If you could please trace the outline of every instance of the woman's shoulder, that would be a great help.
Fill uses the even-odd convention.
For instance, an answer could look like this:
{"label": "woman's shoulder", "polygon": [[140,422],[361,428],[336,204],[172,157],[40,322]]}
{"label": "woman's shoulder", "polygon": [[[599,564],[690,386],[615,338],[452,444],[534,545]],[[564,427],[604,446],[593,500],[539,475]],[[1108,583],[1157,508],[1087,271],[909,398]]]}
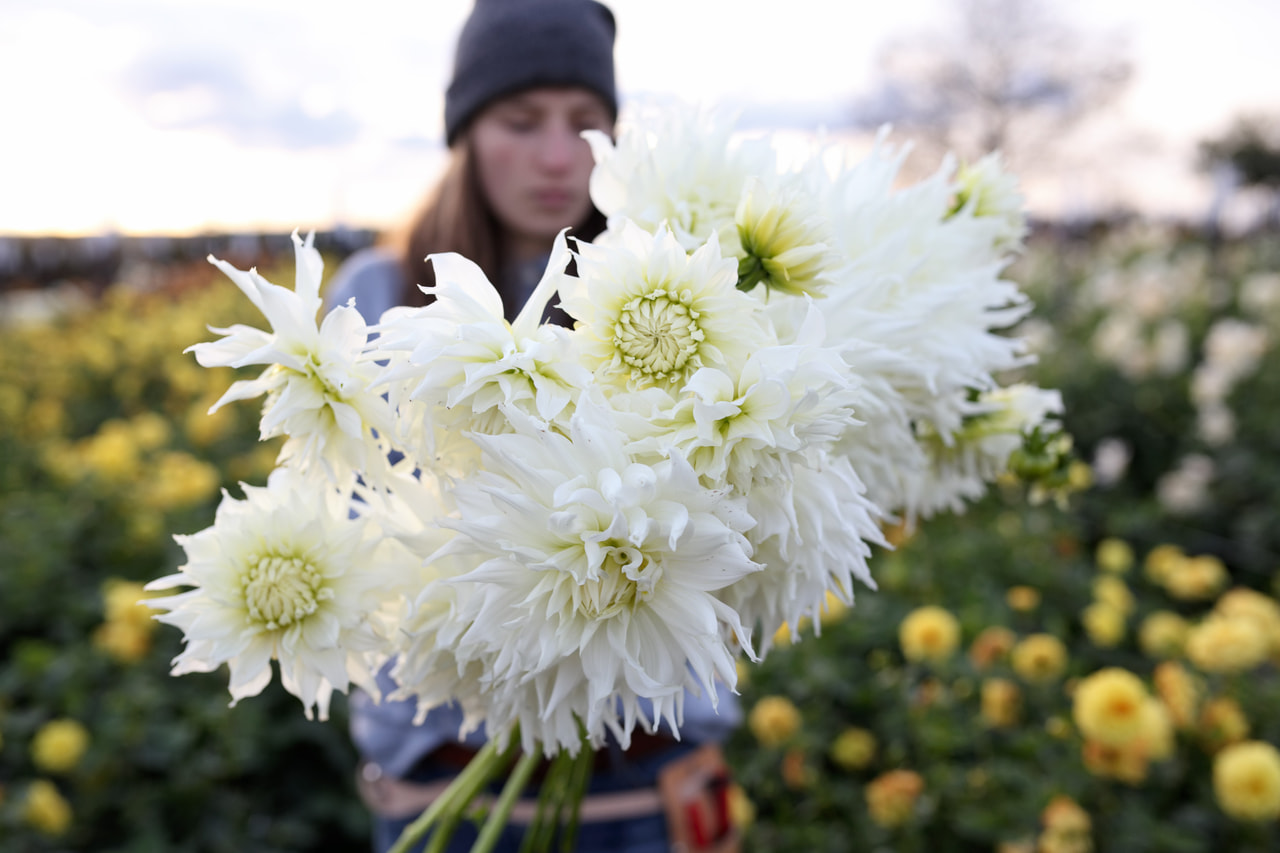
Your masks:
{"label": "woman's shoulder", "polygon": [[397,255],[388,247],[376,246],[357,251],[340,265],[325,292],[325,303],[327,308],[345,304],[354,297],[356,307],[368,323],[375,323],[384,311],[398,304],[404,285],[404,274]]}

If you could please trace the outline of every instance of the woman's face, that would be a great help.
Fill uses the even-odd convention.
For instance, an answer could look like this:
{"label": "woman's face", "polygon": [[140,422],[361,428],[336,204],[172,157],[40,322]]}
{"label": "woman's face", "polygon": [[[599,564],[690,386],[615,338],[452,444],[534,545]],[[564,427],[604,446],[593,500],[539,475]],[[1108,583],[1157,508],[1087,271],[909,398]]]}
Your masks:
{"label": "woman's face", "polygon": [[587,186],[594,163],[588,143],[579,136],[583,130],[594,129],[612,132],[611,112],[601,98],[588,90],[576,88],[539,88],[509,96],[485,108],[472,123],[470,138],[481,187],[501,226],[507,231],[510,255],[520,260],[546,253],[559,230],[581,224],[592,210]]}

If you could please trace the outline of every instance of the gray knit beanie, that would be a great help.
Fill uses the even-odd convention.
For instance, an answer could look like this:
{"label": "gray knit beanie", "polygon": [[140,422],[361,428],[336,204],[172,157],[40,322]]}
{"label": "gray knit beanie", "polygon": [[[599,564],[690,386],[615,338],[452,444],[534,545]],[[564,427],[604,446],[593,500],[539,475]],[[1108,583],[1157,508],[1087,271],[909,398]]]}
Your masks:
{"label": "gray knit beanie", "polygon": [[617,107],[613,60],[615,21],[609,9],[594,0],[475,0],[474,9],[461,30],[456,49],[452,82],[447,89],[445,101],[446,142],[451,145],[474,116],[489,103],[504,96],[540,86],[581,86],[599,94],[616,117]]}

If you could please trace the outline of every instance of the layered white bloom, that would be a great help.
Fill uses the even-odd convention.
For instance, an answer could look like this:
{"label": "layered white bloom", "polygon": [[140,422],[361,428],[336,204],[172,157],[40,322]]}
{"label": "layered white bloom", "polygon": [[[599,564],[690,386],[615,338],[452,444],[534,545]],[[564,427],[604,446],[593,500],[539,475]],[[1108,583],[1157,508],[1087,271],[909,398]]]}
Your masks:
{"label": "layered white bloom", "polygon": [[1022,445],[1023,437],[1039,427],[1056,431],[1056,423],[1048,421],[1050,414],[1060,414],[1063,410],[1060,394],[1023,383],[1019,383],[979,395],[972,405],[974,412],[960,431],[946,440],[932,436],[924,443],[929,453],[930,469],[917,486],[919,493],[907,503],[925,517],[944,510],[963,512],[965,500],[975,500],[983,495],[988,484],[1007,469],[1010,455]]}
{"label": "layered white bloom", "polygon": [[[859,377],[859,414],[865,425],[847,436],[843,443],[874,498],[887,508],[916,513],[929,464],[916,432],[948,440],[973,413],[967,402],[970,390],[989,391],[998,387],[997,374],[1027,364],[1024,342],[1001,332],[1022,318],[1030,308],[1019,288],[999,276],[1024,229],[1016,184],[993,156],[953,176],[949,162],[926,182],[899,190],[896,179],[904,154],[880,141],[870,157],[855,164],[820,146],[792,172],[783,172],[773,156],[740,156],[750,148],[732,145],[731,126],[705,115],[675,112],[662,124],[622,133],[615,149],[605,138],[596,139],[596,203],[612,215],[609,240],[619,239],[623,215],[649,226],[667,222],[689,249],[692,221],[702,229],[696,236],[719,233],[723,246],[729,200],[737,191],[737,245],[732,248],[746,283],[767,279],[780,291],[820,291],[833,338],[842,342],[847,369]],[[796,307],[757,288],[752,295],[764,302],[782,343],[794,340]],[[682,219],[659,200],[688,197],[691,187],[711,187],[719,205],[699,204],[697,217]],[[710,399],[727,404],[730,384],[706,375],[691,387],[706,414]],[[706,137],[694,143],[686,138],[695,127]],[[707,152],[716,152],[721,162],[706,163]]]}
{"label": "layered white bloom", "polygon": [[851,341],[851,355],[891,369],[883,378],[902,396],[913,420],[926,422],[944,436],[959,428],[967,413],[955,394],[966,389],[988,390],[996,386],[995,375],[1027,363],[1024,343],[998,332],[1015,324],[1031,307],[1016,285],[999,277],[1008,260],[993,249],[999,226],[993,219],[949,212],[952,194],[947,163],[929,180],[898,190],[893,185],[904,154],[880,144],[866,160],[846,166],[831,183],[825,203],[836,248],[847,259],[837,287],[829,289],[824,307],[832,338]]}
{"label": "layered white bloom", "polygon": [[508,429],[500,407],[513,407],[550,421],[569,416],[574,398],[590,379],[590,372],[580,365],[570,346],[569,331],[553,325],[538,325],[544,306],[561,281],[569,257],[563,233],[557,239],[544,278],[513,324],[505,321],[501,297],[476,264],[454,253],[431,256],[437,284],[424,290],[436,298],[424,308],[390,310],[375,329],[381,334],[374,345],[379,356],[390,356],[383,380],[401,413],[403,442],[415,446],[420,459],[441,457],[441,442],[458,439],[463,430],[494,433]]}
{"label": "layered white bloom", "polygon": [[806,318],[792,344],[766,346],[753,352],[735,375],[716,367],[701,368],[686,382],[676,405],[651,419],[652,434],[634,443],[632,449],[662,453],[672,448],[680,453],[707,482],[727,482],[746,495],[756,482],[789,477],[790,456],[830,446],[856,422],[853,407],[855,378],[848,373],[837,349],[825,345],[825,330],[820,308],[809,302]]}
{"label": "layered white bloom", "polygon": [[1098,442],[1091,466],[1095,482],[1103,488],[1114,486],[1125,476],[1133,456],[1133,451],[1124,440],[1114,437],[1107,437]]}
{"label": "layered white bloom", "polygon": [[582,363],[595,371],[597,379],[629,389],[678,386],[702,367],[725,367],[734,375],[753,350],[769,341],[761,325],[758,303],[737,289],[737,263],[722,257],[717,243],[709,241],[689,255],[666,227],[651,234],[628,222],[621,228],[613,245],[581,245],[578,254],[578,277],[561,281],[561,307],[579,323],[574,332]]}
{"label": "layered white bloom", "polygon": [[[1028,362],[1024,342],[1003,332],[1026,315],[1030,304],[1015,284],[1000,278],[1007,261],[1001,234],[1006,225],[997,217],[976,215],[976,202],[956,208],[949,162],[926,181],[899,189],[896,176],[907,151],[888,146],[882,137],[869,157],[853,163],[833,151],[820,152],[814,160],[833,168],[833,178],[810,166],[802,170],[829,223],[833,249],[844,259],[821,303],[831,340],[843,342],[845,364],[861,381],[855,406],[864,425],[847,433],[840,445],[866,484],[870,496],[883,510],[917,516],[938,502],[926,493],[931,484],[928,448],[920,444],[922,437],[939,438],[945,447],[975,412],[968,397],[972,391],[989,392],[999,387],[998,375]],[[787,325],[778,315],[794,308],[768,306],[776,327]]]}
{"label": "layered white bloom", "polygon": [[770,174],[776,170],[774,152],[759,142],[733,140],[733,122],[723,113],[682,104],[663,104],[660,109],[642,110],[621,120],[616,144],[606,135],[597,131],[585,132],[597,164],[591,178],[590,193],[595,206],[609,218],[610,232],[616,233],[627,219],[650,231],[666,226],[689,253],[715,237],[726,257],[742,257],[734,218],[745,183],[751,176]]}
{"label": "layered white bloom", "polygon": [[357,309],[343,305],[332,310],[318,328],[316,318],[321,305],[319,289],[324,264],[309,235],[305,242],[293,233],[297,271],[294,291],[267,282],[254,268],[245,273],[211,256],[209,260],[223,270],[270,322],[271,333],[240,324],[227,328],[210,328],[226,338],[190,346],[201,366],[240,367],[257,364],[269,366],[257,379],[236,381],[210,411],[230,402],[266,395],[260,427],[262,439],[288,435],[278,461],[306,472],[322,472],[338,486],[350,486],[357,473],[376,478],[382,470],[386,447],[376,434],[386,434],[392,420],[378,395],[368,389],[377,367],[363,355],[368,330]]}
{"label": "layered white bloom", "polygon": [[374,527],[361,518],[350,518],[347,497],[335,490],[316,486],[291,469],[281,468],[272,473],[266,488],[243,485],[245,500],[238,500],[225,493],[213,526],[193,535],[174,537],[186,552],[188,562],[175,573],[147,584],[149,590],[192,587],[176,595],[147,599],[147,605],[167,612],[155,617],[184,631],[186,648],[174,661],[173,674],[208,672],[229,664],[231,702],[260,693],[272,678],[271,660],[278,660],[283,687],[301,699],[309,718],[315,708],[325,720],[333,690],[346,691],[351,681],[376,693],[372,675],[390,629],[383,606],[396,589],[395,578],[414,565],[409,553],[392,540],[383,541]]}
{"label": "layered white bloom", "polygon": [[1027,231],[1024,200],[1019,190],[1017,178],[1005,170],[1000,153],[994,151],[975,163],[962,165],[956,173],[956,209],[967,209],[973,216],[996,220],[1001,226],[995,236],[995,247],[999,250],[1016,248],[1025,236]]}
{"label": "layered white bloom", "polygon": [[780,171],[777,155],[764,140],[736,138],[730,115],[682,104],[666,106],[660,113],[641,110],[639,120],[623,120],[616,144],[602,132],[585,133],[597,162],[590,185],[593,203],[609,217],[610,229],[600,242],[609,242],[628,220],[650,231],[666,227],[690,253],[712,238],[719,243],[723,256],[738,258],[744,290],[759,284],[787,293],[816,295],[830,282],[829,273],[836,260],[829,248],[824,218],[811,201],[809,187]]}
{"label": "layered white bloom", "polygon": [[[513,434],[474,437],[484,450],[484,470],[454,488],[460,516],[445,522],[458,533],[435,559],[468,559],[479,565],[451,582],[458,588],[449,620],[465,629],[448,633],[447,651],[458,673],[474,671],[489,704],[487,726],[493,736],[504,739],[517,722],[527,749],[540,741],[547,752],[579,748],[575,719],[582,721],[593,744],[599,745],[608,729],[625,745],[636,722],[649,726],[662,717],[678,732],[685,688],[715,692],[717,679],[732,688],[737,677],[727,636],[746,646],[747,637],[737,615],[711,593],[758,569],[743,533],[753,524],[740,499],[703,486],[687,463],[677,456],[652,465],[638,464],[626,453],[622,437],[601,402],[581,402],[564,436],[512,411]],[[408,657],[428,661],[413,668],[422,673],[438,672],[445,626],[436,621],[422,637],[431,647],[406,650]],[[424,708],[446,698],[406,682],[407,692],[420,692]],[[642,717],[641,697],[652,701],[653,720]]]}
{"label": "layered white bloom", "polygon": [[1209,487],[1217,473],[1212,458],[1201,454],[1188,454],[1180,459],[1175,468],[1161,476],[1157,483],[1157,496],[1162,506],[1171,513],[1177,515],[1191,515],[1204,509],[1210,496]]}
{"label": "layered white bloom", "polygon": [[742,255],[739,267],[739,286],[748,290],[759,282],[769,290],[792,295],[819,295],[832,283],[831,276],[838,259],[828,246],[829,237],[825,223],[801,186],[770,187],[754,176],[746,181],[735,215]]}

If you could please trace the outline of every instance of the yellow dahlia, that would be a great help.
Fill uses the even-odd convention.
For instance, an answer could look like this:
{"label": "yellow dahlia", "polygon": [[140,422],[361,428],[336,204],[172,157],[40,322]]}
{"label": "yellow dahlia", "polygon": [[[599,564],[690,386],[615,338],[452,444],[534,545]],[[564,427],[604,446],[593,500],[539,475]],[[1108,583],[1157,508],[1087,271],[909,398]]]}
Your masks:
{"label": "yellow dahlia", "polygon": [[1273,820],[1280,816],[1280,753],[1269,743],[1258,741],[1248,741],[1227,746],[1215,757],[1213,769],[1213,786],[1218,803],[1229,816],[1242,820]]}
{"label": "yellow dahlia", "polygon": [[950,658],[958,645],[960,634],[960,624],[950,612],[938,606],[924,606],[909,613],[899,626],[899,640],[905,657],[911,661],[929,661],[940,664]]}
{"label": "yellow dahlia", "polygon": [[1144,719],[1143,709],[1149,694],[1140,679],[1132,673],[1121,668],[1111,667],[1100,670],[1081,681],[1075,691],[1073,699],[1073,717],[1078,727],[1086,738],[1108,745],[1124,745],[1133,740],[1142,730]]}
{"label": "yellow dahlia", "polygon": [[1028,636],[1013,648],[1011,660],[1013,669],[1020,677],[1029,682],[1040,683],[1054,680],[1063,674],[1068,658],[1068,652],[1064,644],[1055,636],[1042,633]]}
{"label": "yellow dahlia", "polygon": [[887,772],[879,776],[868,784],[865,790],[866,802],[871,818],[882,827],[891,828],[902,825],[910,819],[916,803],[924,789],[924,779],[914,771],[900,769]]}

